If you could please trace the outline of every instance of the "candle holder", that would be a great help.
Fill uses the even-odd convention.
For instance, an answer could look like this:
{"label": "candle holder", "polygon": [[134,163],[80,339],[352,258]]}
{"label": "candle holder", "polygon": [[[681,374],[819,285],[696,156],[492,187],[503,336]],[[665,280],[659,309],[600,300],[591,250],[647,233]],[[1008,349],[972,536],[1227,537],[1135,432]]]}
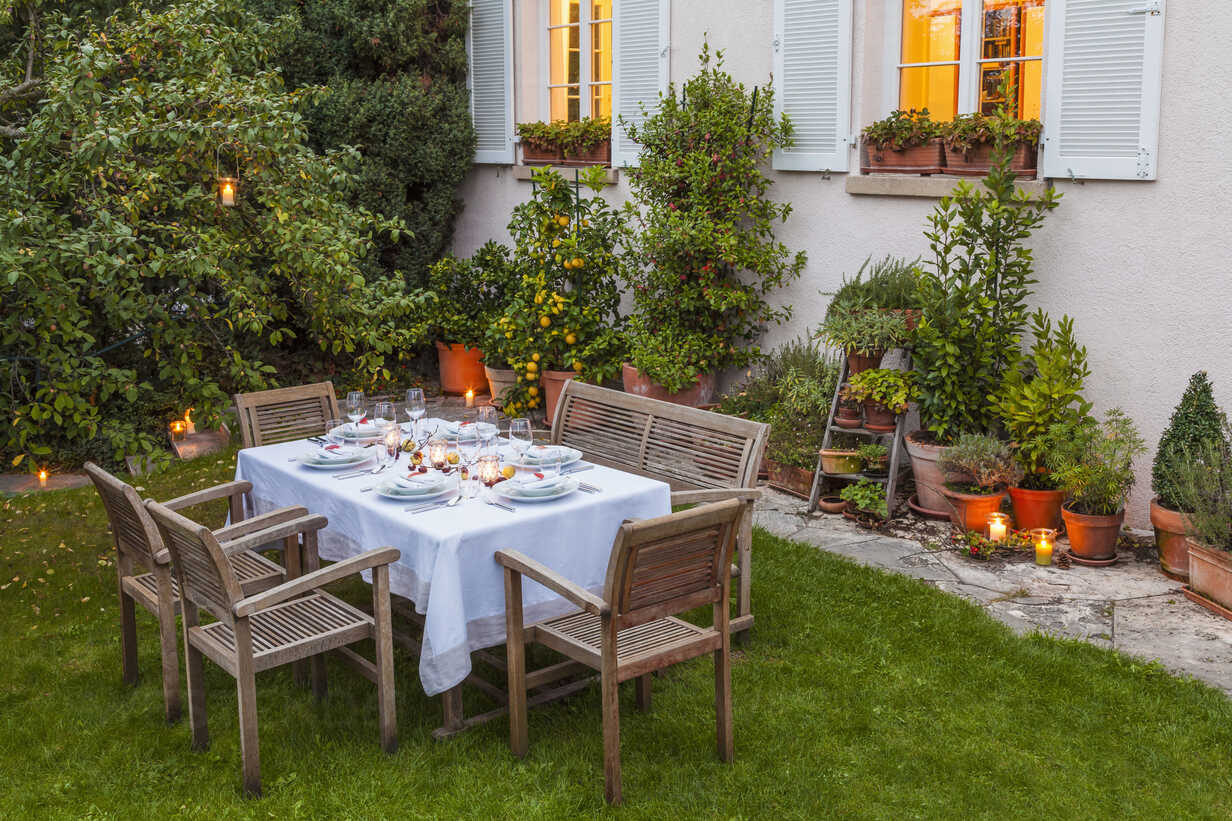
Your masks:
{"label": "candle holder", "polygon": [[46,488],[49,476],[47,469],[39,469],[37,476],[40,488]]}
{"label": "candle holder", "polygon": [[496,453],[487,453],[480,456],[478,460],[476,472],[479,479],[485,486],[490,487],[494,485],[500,480],[501,476],[499,457]]}
{"label": "candle holder", "polygon": [[183,420],[176,420],[171,422],[169,427],[170,433],[171,442],[178,442],[184,439],[187,427]]}
{"label": "candle holder", "polygon": [[989,542],[998,543],[1005,541],[1008,532],[1009,520],[1008,515],[998,512],[988,514],[986,532]]}
{"label": "candle holder", "polygon": [[1030,537],[1035,550],[1035,560],[1037,565],[1046,566],[1051,564],[1054,550],[1056,535],[1056,530],[1048,528],[1037,528],[1030,531]]}
{"label": "candle holder", "polygon": [[401,430],[397,424],[389,424],[384,431],[383,444],[389,457],[396,459],[400,452],[402,441],[402,437]]}
{"label": "candle holder", "polygon": [[432,437],[427,444],[427,460],[433,467],[439,470],[444,469],[448,464],[448,443],[446,439],[442,437]]}
{"label": "candle holder", "polygon": [[474,408],[475,398],[475,393],[473,388],[468,388],[465,394],[465,407],[470,408]]}

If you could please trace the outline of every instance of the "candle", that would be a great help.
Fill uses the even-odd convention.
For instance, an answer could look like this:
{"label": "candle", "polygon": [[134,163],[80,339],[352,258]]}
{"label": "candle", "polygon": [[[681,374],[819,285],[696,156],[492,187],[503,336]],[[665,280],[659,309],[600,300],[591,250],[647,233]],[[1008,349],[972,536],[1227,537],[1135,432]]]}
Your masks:
{"label": "candle", "polygon": [[40,488],[46,488],[49,475],[47,469],[40,469],[37,475],[39,483]]}
{"label": "candle", "polygon": [[185,412],[184,421],[186,428],[185,432],[189,435],[196,434],[195,424],[192,420],[190,415],[194,408],[190,408]]}
{"label": "candle", "polygon": [[485,486],[492,487],[498,481],[501,476],[499,460],[499,456],[495,454],[485,454],[479,458],[477,466],[477,472],[478,478]]}
{"label": "candle", "polygon": [[384,440],[384,445],[389,456],[396,459],[400,452],[402,438],[400,429],[398,425],[392,424],[385,429]]}
{"label": "candle", "polygon": [[219,177],[219,200],[221,205],[227,207],[232,207],[235,205],[236,183],[236,179],[232,177]]}
{"label": "candle", "polygon": [[440,469],[444,468],[447,464],[447,455],[448,443],[444,438],[436,437],[429,440],[427,447],[427,452],[428,460],[435,468]]}
{"label": "candle", "polygon": [[1052,563],[1056,531],[1048,528],[1037,528],[1030,531],[1031,540],[1035,548],[1035,558],[1036,564],[1046,566]]}
{"label": "candle", "polygon": [[180,441],[184,438],[186,427],[184,420],[174,420],[170,425],[171,441]]}
{"label": "candle", "polygon": [[474,408],[474,402],[475,394],[473,389],[468,389],[465,394],[465,406],[468,408]]}
{"label": "candle", "polygon": [[1004,541],[1007,535],[1008,523],[1008,515],[1001,513],[995,512],[988,515],[988,538],[990,542],[996,543]]}

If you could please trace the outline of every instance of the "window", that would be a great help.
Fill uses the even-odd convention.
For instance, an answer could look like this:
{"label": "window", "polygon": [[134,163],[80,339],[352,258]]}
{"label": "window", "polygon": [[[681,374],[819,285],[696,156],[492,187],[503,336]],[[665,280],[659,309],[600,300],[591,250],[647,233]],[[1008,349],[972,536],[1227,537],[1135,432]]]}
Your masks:
{"label": "window", "polygon": [[[901,43],[897,63],[899,109],[927,108],[934,120],[951,120],[957,113],[976,111],[991,113],[1004,102],[998,91],[1007,74],[1016,96],[1008,102],[1011,113],[1023,119],[1039,118],[1041,111],[1045,0],[902,0],[901,23]],[[963,48],[963,34],[977,41],[976,48]]]}
{"label": "window", "polygon": [[612,0],[548,0],[548,109],[551,120],[575,121],[585,116],[610,118],[612,105]]}

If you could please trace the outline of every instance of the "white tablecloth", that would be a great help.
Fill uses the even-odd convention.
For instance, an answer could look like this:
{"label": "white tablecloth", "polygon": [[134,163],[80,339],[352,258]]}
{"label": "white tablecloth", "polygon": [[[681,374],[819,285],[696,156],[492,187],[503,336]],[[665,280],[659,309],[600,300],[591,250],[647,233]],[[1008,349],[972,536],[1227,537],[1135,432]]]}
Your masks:
{"label": "white tablecloth", "polygon": [[[335,561],[378,547],[392,546],[401,550],[401,560],[390,567],[391,592],[414,601],[416,611],[426,617],[419,670],[426,694],[436,695],[462,682],[471,670],[470,652],[505,642],[503,573],[492,557],[497,549],[519,550],[593,592],[601,590],[614,537],[622,520],[661,516],[670,512],[670,489],[665,483],[598,466],[579,474],[578,479],[603,489],[597,494],[578,492],[548,503],[515,503],[515,514],[477,501],[464,501],[454,507],[414,515],[403,511],[410,503],[359,491],[393,474],[391,467],[380,475],[338,480],[332,471],[315,470],[289,459],[317,447],[309,442],[292,442],[240,450],[235,478],[253,482],[251,514],[300,504],[330,520],[320,534],[319,549],[323,559]],[[573,606],[529,579],[523,587],[527,623],[567,612]],[[405,454],[398,468],[408,467]]]}

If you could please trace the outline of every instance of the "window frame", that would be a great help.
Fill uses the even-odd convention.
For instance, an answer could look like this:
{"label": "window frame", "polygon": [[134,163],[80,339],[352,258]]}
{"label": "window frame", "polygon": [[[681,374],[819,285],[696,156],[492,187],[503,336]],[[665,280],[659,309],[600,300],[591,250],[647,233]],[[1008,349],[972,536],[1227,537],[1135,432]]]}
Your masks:
{"label": "window frame", "polygon": [[[592,3],[588,0],[580,0],[579,5],[579,112],[581,117],[590,117],[593,87],[607,85],[611,90],[614,86],[615,58],[614,30],[617,0],[612,0],[612,17],[591,20]],[[565,28],[573,24],[551,25],[551,0],[540,0],[539,35],[541,39],[540,54],[540,121],[551,122],[551,89],[569,87],[571,83],[551,84],[551,31],[556,28]],[[592,77],[593,60],[591,31],[593,24],[608,23],[613,33],[613,53],[608,55],[612,65],[610,71],[613,79],[608,81],[595,81]],[[609,90],[612,106],[615,111],[614,93]]]}
{"label": "window frame", "polygon": [[[1049,15],[1047,0],[1045,0],[1045,30],[1040,57],[1022,57],[995,59],[984,59],[978,47],[972,48],[970,44],[978,44],[981,39],[982,12],[984,0],[961,0],[962,16],[960,28],[959,59],[955,61],[938,61],[927,63],[902,63],[902,29],[904,0],[885,0],[885,28],[883,89],[883,116],[900,107],[900,69],[904,66],[915,67],[957,65],[959,74],[956,114],[966,114],[978,111],[980,66],[986,62],[1021,63],[1039,60],[1042,66],[1047,60],[1049,47],[1047,34]],[[1040,120],[1044,117],[1044,95],[1047,84],[1041,81]]]}

